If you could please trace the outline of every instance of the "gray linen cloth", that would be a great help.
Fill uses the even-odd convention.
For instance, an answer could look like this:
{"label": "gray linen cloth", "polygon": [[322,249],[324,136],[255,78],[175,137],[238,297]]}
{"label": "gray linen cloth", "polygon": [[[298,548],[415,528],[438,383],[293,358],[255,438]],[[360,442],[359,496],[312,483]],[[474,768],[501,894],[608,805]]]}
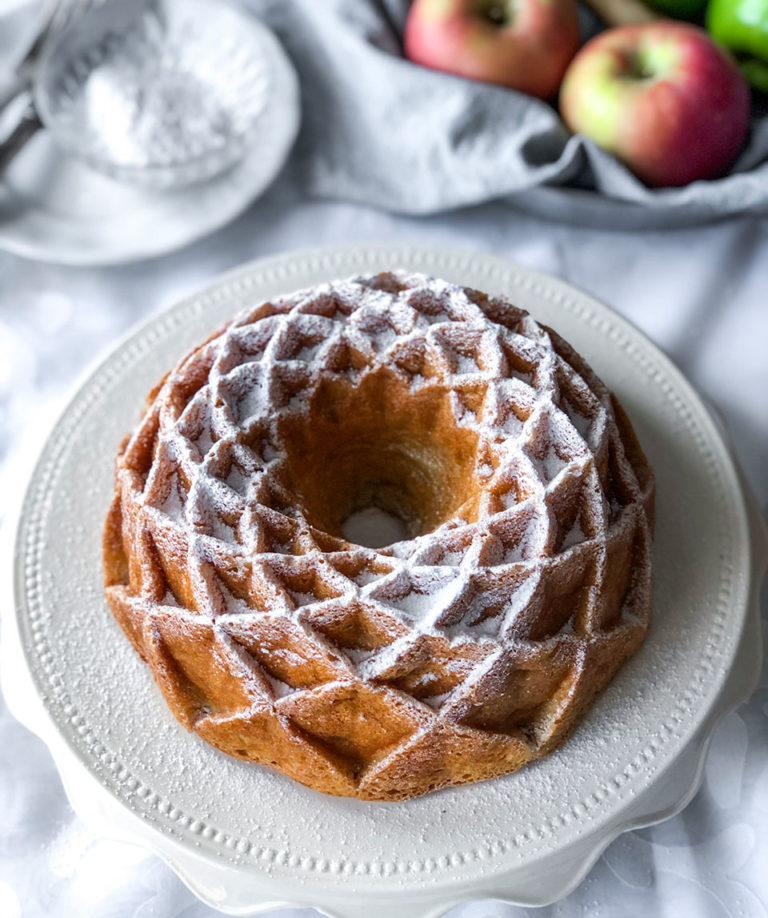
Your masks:
{"label": "gray linen cloth", "polygon": [[[510,90],[429,70],[403,59],[401,38],[410,0],[248,0],[247,5],[278,33],[299,72],[302,93],[303,123],[292,164],[294,179],[304,192],[318,196],[348,199],[407,214],[425,214],[503,197],[557,217],[625,223],[687,223],[741,213],[768,213],[768,118],[756,117],[749,142],[730,175],[717,181],[698,182],[681,189],[649,190],[622,165],[585,138],[570,136],[552,105]],[[585,37],[595,30],[596,22],[583,10],[582,24]]]}

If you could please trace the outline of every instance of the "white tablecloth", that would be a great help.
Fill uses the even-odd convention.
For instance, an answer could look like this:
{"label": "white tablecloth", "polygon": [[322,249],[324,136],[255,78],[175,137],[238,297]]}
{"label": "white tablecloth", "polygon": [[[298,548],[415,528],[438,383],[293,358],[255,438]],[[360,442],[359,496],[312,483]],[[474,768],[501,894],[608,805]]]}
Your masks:
{"label": "white tablecloth", "polygon": [[[17,484],[9,461],[37,425],[50,416],[79,371],[137,320],[170,303],[223,270],[261,255],[332,242],[415,240],[485,250],[558,275],[610,303],[658,342],[726,418],[738,456],[764,510],[768,504],[768,221],[746,220],[676,232],[619,233],[553,225],[520,215],[505,205],[491,205],[432,218],[404,218],[345,204],[300,200],[284,180],[235,224],[187,250],[150,263],[104,270],[59,268],[0,255],[0,510]],[[453,918],[511,918],[534,912],[542,916],[741,916],[768,916],[768,674],[764,671],[760,686],[750,701],[725,718],[714,739],[701,791],[684,813],[658,826],[630,833],[613,842],[583,884],[565,900],[540,912],[481,902],[455,910]],[[203,918],[217,913],[197,902],[168,867],[143,851],[95,837],[72,813],[46,747],[11,718],[0,700],[0,918]]]}

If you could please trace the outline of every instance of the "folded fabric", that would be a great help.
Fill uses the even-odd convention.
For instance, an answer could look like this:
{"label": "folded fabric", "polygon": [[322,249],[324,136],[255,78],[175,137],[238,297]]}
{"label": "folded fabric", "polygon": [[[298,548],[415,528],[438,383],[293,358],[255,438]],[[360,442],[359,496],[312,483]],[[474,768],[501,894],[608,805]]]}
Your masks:
{"label": "folded fabric", "polygon": [[[570,135],[552,105],[511,90],[434,71],[412,64],[403,57],[401,39],[409,5],[408,0],[248,0],[248,6],[276,31],[297,68],[301,82],[303,122],[292,163],[295,181],[309,194],[358,201],[401,213],[424,214],[500,198],[532,202],[531,192],[549,186],[569,189],[562,200],[585,202],[599,198],[639,205],[675,223],[747,212],[768,212],[768,117],[756,117],[749,143],[730,175],[721,180],[694,183],[681,189],[649,190],[619,162],[585,138]],[[596,24],[586,12],[583,16],[584,35],[594,31]]]}

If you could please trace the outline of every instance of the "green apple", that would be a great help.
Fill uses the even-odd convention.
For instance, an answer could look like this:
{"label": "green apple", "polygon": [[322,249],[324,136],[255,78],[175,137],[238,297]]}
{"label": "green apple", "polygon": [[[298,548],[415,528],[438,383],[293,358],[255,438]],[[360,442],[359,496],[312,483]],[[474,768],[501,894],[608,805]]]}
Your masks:
{"label": "green apple", "polygon": [[717,41],[736,54],[743,72],[752,85],[759,90],[768,91],[768,0],[710,0],[707,12],[707,26],[710,32]]}

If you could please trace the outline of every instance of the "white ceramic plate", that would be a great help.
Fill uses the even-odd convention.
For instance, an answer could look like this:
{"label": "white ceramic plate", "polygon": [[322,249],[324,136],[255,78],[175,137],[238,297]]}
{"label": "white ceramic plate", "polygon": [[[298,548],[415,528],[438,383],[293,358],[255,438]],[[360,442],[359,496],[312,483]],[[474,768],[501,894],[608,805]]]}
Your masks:
{"label": "white ceramic plate", "polygon": [[[32,475],[18,524],[14,568],[15,609],[5,622],[3,685],[12,710],[49,742],[76,810],[107,832],[132,837],[164,856],[204,900],[239,915],[287,904],[315,905],[331,915],[353,918],[363,901],[370,918],[389,915],[394,904],[403,918],[437,915],[464,898],[491,897],[532,905],[553,901],[577,884],[607,843],[623,829],[664,818],[684,805],[698,786],[705,747],[717,717],[752,691],[759,667],[756,593],[766,556],[765,532],[744,496],[739,477],[715,423],[691,388],[665,357],[633,327],[590,297],[563,283],[499,259],[422,247],[390,246],[326,250],[271,258],[242,268],[155,318],[128,338],[85,379],[50,435]],[[569,338],[621,398],[657,473],[656,597],[653,628],[643,649],[625,666],[573,736],[557,753],[513,775],[400,803],[369,803],[323,796],[267,769],[230,759],[184,731],[172,717],[150,676],[108,612],[101,590],[100,538],[111,491],[113,456],[123,435],[135,424],[150,386],[186,351],[241,307],[318,281],[391,267],[416,269],[506,295]]]}
{"label": "white ceramic plate", "polygon": [[[45,131],[40,132],[19,155],[0,181],[0,248],[25,257],[72,265],[108,265],[158,256],[181,247],[225,225],[245,209],[271,183],[286,160],[299,126],[298,82],[290,62],[272,33],[240,7],[235,10],[258,52],[264,55],[268,83],[266,102],[258,120],[258,133],[246,156],[231,169],[202,184],[167,192],[136,188],[111,180],[58,151]],[[12,61],[33,23],[35,6],[12,2],[0,10],[0,62]]]}

